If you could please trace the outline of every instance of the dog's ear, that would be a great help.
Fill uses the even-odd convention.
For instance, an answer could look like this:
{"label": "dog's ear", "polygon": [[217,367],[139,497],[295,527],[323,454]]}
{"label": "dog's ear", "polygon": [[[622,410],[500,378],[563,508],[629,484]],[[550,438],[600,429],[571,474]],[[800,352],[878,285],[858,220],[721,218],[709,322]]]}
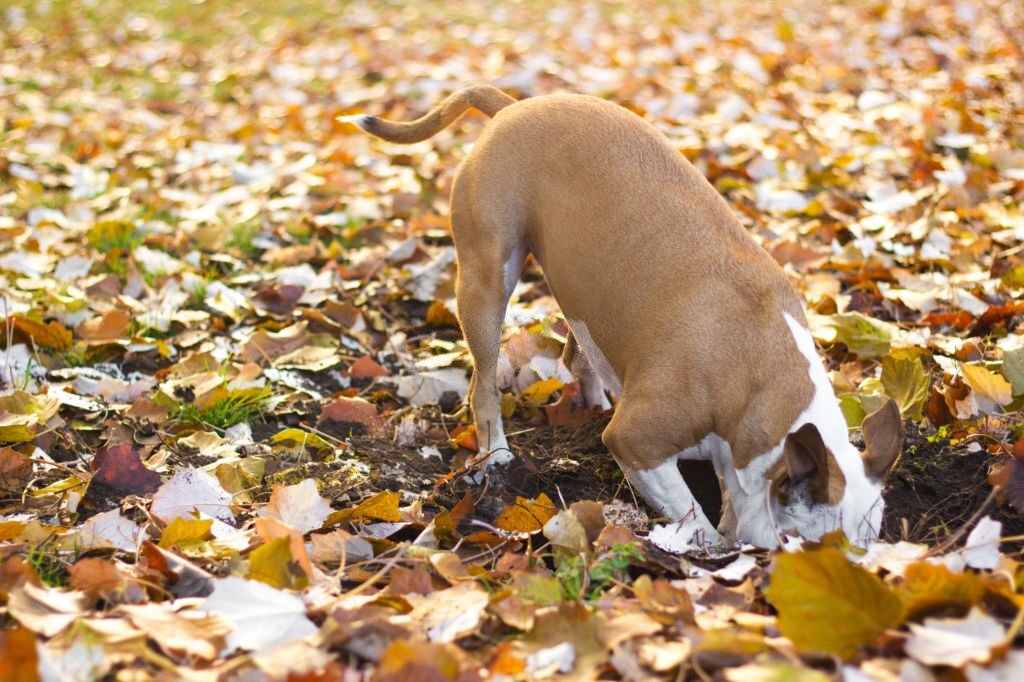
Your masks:
{"label": "dog's ear", "polygon": [[903,425],[900,413],[895,401],[890,399],[881,407],[863,420],[862,431],[866,447],[862,455],[866,473],[872,480],[879,481],[885,477],[900,454],[903,437]]}
{"label": "dog's ear", "polygon": [[785,467],[785,471],[779,482],[778,491],[786,495],[797,484],[806,482],[806,488],[812,500],[817,503],[836,504],[841,500],[845,489],[845,478],[833,454],[827,448],[817,427],[809,422],[796,431],[788,435],[784,444],[782,461]]}
{"label": "dog's ear", "polygon": [[819,472],[825,460],[826,450],[824,443],[818,430],[813,424],[808,423],[787,436],[783,450],[783,459],[785,463],[787,476],[794,485],[810,478]]}

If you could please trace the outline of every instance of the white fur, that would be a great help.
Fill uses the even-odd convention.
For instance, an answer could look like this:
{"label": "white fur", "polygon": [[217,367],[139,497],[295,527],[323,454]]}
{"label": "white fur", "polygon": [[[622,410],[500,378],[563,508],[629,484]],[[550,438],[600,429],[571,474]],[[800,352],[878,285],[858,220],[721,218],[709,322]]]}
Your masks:
{"label": "white fur", "polygon": [[[638,492],[661,513],[677,520],[696,513],[706,519],[677,468],[678,459],[711,460],[723,484],[723,498],[728,509],[719,530],[728,536],[760,546],[775,548],[783,531],[795,530],[807,538],[815,539],[840,526],[851,541],[863,545],[878,536],[883,507],[880,483],[868,479],[860,454],[849,442],[847,426],[809,331],[789,314],[783,313],[797,346],[808,362],[808,377],[814,388],[811,402],[794,421],[787,432],[791,434],[807,423],[814,423],[826,446],[834,454],[846,480],[844,497],[838,505],[814,504],[801,486],[791,493],[789,506],[783,507],[768,495],[770,482],[766,475],[782,455],[784,440],[763,454],[756,457],[743,469],[736,469],[729,444],[716,434],[709,434],[700,443],[671,457],[659,466],[646,470],[622,469]],[[571,323],[578,339],[577,323]]]}
{"label": "white fur", "polygon": [[366,122],[373,117],[363,114],[356,115],[351,115],[337,116],[335,120],[344,123],[349,123],[359,128],[364,131],[366,131]]}
{"label": "white fur", "polygon": [[[813,423],[821,435],[825,445],[833,454],[846,480],[844,496],[838,505],[814,504],[801,489],[793,492],[789,506],[783,508],[767,498],[768,481],[766,475],[782,455],[784,441],[753,460],[744,469],[738,470],[732,465],[731,453],[721,450],[715,460],[716,469],[725,481],[737,518],[736,533],[743,541],[774,548],[782,531],[795,530],[813,539],[840,526],[851,541],[864,545],[878,536],[882,515],[881,484],[868,479],[860,454],[849,442],[847,426],[808,329],[787,313],[783,313],[797,346],[808,362],[808,375],[814,387],[814,394],[808,407],[798,416],[789,429],[791,434],[807,423]],[[770,514],[767,505],[772,505]]]}
{"label": "white fur", "polygon": [[690,519],[697,521],[693,527],[695,531],[694,538],[699,543],[713,545],[722,543],[722,538],[710,523],[701,507],[688,488],[677,466],[678,455],[669,458],[659,465],[650,469],[638,470],[619,464],[631,484],[641,496],[655,507],[658,512],[675,521]]}

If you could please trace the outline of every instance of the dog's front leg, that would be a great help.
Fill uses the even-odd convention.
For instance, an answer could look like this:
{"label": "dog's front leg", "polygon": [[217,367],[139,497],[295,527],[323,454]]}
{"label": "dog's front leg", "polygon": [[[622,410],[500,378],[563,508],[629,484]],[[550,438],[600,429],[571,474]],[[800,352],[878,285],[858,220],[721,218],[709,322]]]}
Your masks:
{"label": "dog's front leg", "polygon": [[635,469],[619,464],[633,488],[656,510],[673,521],[691,521],[695,530],[693,538],[700,544],[709,545],[723,544],[724,540],[708,519],[678,469],[677,458],[673,456],[658,466],[648,469]]}

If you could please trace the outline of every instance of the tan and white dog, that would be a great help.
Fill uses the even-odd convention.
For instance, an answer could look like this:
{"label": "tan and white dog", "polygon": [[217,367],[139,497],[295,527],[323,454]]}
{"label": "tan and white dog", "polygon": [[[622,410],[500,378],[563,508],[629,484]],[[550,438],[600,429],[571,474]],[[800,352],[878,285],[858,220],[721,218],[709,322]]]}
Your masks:
{"label": "tan and white dog", "polygon": [[722,533],[729,539],[774,548],[785,530],[813,539],[840,527],[850,539],[862,543],[878,536],[882,515],[881,479],[899,454],[903,425],[892,401],[864,421],[865,453],[850,445],[846,424],[816,350],[799,300],[778,264],[752,240],[707,180],[650,124],[620,106],[589,96],[553,94],[518,101],[490,86],[470,86],[451,95],[429,114],[407,124],[366,116],[341,117],[369,134],[391,142],[410,143],[428,139],[472,107],[493,118],[458,169],[451,197],[451,223],[458,264],[457,302],[461,325],[475,364],[469,396],[480,444],[497,462],[510,459],[501,419],[496,378],[503,315],[527,254],[536,257],[572,331],[564,356],[591,404],[603,401],[605,388],[619,401],[602,438],[634,488],[658,512],[674,520],[690,519],[698,541],[721,541],[679,472],[678,459],[711,460],[723,486]]}

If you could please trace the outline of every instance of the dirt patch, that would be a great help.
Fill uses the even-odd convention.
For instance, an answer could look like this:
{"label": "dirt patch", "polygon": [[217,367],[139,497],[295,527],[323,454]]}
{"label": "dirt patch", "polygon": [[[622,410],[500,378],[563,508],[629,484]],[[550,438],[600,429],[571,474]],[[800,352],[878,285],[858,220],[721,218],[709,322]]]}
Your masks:
{"label": "dirt patch", "polygon": [[[883,525],[883,536],[891,540],[907,540],[926,543],[939,541],[961,528],[984,503],[992,490],[987,482],[988,471],[995,459],[983,449],[972,453],[965,445],[952,446],[947,440],[931,439],[908,427],[902,456],[888,478],[885,491],[886,509]],[[1024,534],[1024,516],[1005,504],[988,509],[987,514],[1003,523],[1003,536],[1018,536]],[[1005,544],[1004,550],[1024,547],[1021,542]]]}
{"label": "dirt patch", "polygon": [[[449,445],[446,434],[454,424],[437,410],[424,410],[420,415],[427,427],[411,444],[401,445],[389,438],[359,432],[363,429],[335,428],[330,435],[349,444],[349,451],[336,461],[287,464],[268,477],[272,483],[295,483],[309,476],[320,482],[321,493],[337,506],[347,505],[383,490],[406,491],[417,494],[428,493],[426,503],[451,508],[470,489],[478,499],[477,516],[491,520],[518,496],[533,498],[543,491],[560,505],[582,500],[608,501],[619,499],[646,508],[634,495],[600,438],[610,417],[595,420],[578,429],[558,428],[512,420],[506,426],[516,459],[501,476],[490,475],[484,484],[472,485],[464,475],[449,475],[460,468],[467,453]],[[991,490],[986,479],[994,458],[983,450],[972,452],[965,446],[951,446],[948,441],[929,438],[910,425],[904,444],[904,453],[887,480],[882,534],[885,539],[932,543],[944,539],[964,525],[982,505]],[[709,462],[687,462],[682,464],[684,476],[713,524],[717,522],[722,501],[717,479]],[[989,515],[1003,523],[1004,536],[1024,535],[1024,516],[1005,505],[988,509]],[[263,429],[259,436],[269,437],[277,427]]]}

